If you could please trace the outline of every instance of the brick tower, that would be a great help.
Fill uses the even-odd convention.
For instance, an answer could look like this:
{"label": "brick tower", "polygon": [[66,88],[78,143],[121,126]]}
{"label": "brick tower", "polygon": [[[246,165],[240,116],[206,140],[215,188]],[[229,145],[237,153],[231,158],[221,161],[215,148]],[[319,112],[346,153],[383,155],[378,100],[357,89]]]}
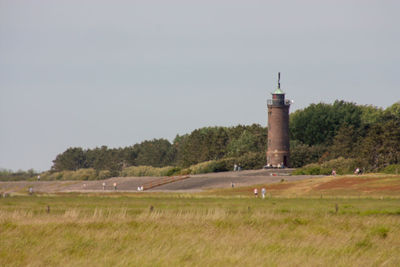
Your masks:
{"label": "brick tower", "polygon": [[280,85],[280,73],[278,73],[278,86],[276,90],[272,93],[272,99],[267,99],[268,113],[268,138],[267,161],[267,165],[271,167],[276,167],[281,166],[290,167],[290,155],[289,132],[289,114],[290,100],[285,100],[285,93],[281,90]]}

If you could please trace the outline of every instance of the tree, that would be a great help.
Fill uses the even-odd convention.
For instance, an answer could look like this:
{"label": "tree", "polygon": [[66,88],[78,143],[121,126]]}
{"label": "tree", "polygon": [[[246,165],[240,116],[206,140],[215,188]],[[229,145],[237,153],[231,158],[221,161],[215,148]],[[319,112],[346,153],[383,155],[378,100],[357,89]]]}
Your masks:
{"label": "tree", "polygon": [[366,136],[361,143],[361,152],[360,156],[367,161],[368,164],[372,169],[376,169],[387,165],[400,163],[400,117],[396,117],[389,113],[382,117],[381,122],[374,124],[369,130]]}
{"label": "tree", "polygon": [[380,108],[370,105],[363,105],[365,106],[360,106],[362,112],[361,117],[362,124],[368,126],[378,122],[383,114],[383,110]]}
{"label": "tree", "polygon": [[353,125],[343,124],[333,139],[333,144],[330,146],[329,151],[330,155],[329,158],[332,159],[340,157],[349,158],[354,157],[357,153],[358,144],[358,140],[360,136],[355,129]]}
{"label": "tree", "polygon": [[61,154],[57,155],[56,159],[54,161],[53,159],[53,164],[52,169],[56,171],[65,170],[76,170],[78,169],[87,167],[86,164],[86,159],[85,154],[82,148],[78,147],[74,147],[76,148],[69,148],[64,152]]}
{"label": "tree", "polygon": [[168,140],[164,139],[154,139],[150,141],[145,141],[135,146],[137,150],[137,156],[135,161],[135,165],[147,165],[155,167],[160,167],[170,165],[175,161],[175,155],[174,150],[171,144]]}
{"label": "tree", "polygon": [[323,156],[326,151],[326,147],[324,145],[320,145],[310,146],[302,143],[296,140],[292,140],[290,143],[290,160],[291,166],[297,168],[297,167],[301,167],[308,164],[318,162],[319,159]]}
{"label": "tree", "polygon": [[240,137],[231,141],[228,146],[228,151],[227,155],[233,157],[238,157],[243,155],[249,152],[257,152],[257,147],[256,138],[250,131],[244,130],[240,136]]}
{"label": "tree", "polygon": [[357,128],[361,127],[361,117],[362,111],[360,107],[353,103],[341,101],[335,101],[333,105],[321,103],[317,104],[312,104],[303,110],[299,110],[290,115],[290,129],[291,139],[298,140],[307,145],[330,144],[340,127],[344,124],[351,125]]}
{"label": "tree", "polygon": [[229,141],[229,137],[227,129],[224,127],[204,127],[206,128],[197,129],[188,135],[183,138],[177,139],[174,142],[178,148],[177,153],[177,161],[180,166],[186,167],[201,162],[210,160],[214,160],[222,158],[226,155],[226,148]]}

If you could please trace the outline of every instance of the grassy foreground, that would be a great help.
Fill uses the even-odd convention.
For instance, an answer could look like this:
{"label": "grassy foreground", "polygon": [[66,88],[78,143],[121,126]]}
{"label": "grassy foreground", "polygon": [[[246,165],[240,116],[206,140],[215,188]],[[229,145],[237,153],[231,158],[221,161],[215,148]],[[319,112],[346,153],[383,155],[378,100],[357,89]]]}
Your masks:
{"label": "grassy foreground", "polygon": [[216,196],[180,194],[85,195],[70,194],[53,196],[17,196],[0,199],[0,266],[198,266],[318,266],[400,266],[400,198],[371,199],[342,198],[338,199],[298,198],[271,198],[263,200],[244,196]]}

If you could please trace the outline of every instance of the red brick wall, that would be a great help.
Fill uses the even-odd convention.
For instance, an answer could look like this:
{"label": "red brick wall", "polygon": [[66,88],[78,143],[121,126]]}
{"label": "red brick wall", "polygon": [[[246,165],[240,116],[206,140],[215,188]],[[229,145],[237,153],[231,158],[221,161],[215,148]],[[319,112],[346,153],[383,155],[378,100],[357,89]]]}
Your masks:
{"label": "red brick wall", "polygon": [[286,167],[290,166],[290,155],[289,132],[289,105],[268,105],[268,142],[267,159],[267,163],[273,166],[284,163],[285,159],[283,158],[286,157]]}

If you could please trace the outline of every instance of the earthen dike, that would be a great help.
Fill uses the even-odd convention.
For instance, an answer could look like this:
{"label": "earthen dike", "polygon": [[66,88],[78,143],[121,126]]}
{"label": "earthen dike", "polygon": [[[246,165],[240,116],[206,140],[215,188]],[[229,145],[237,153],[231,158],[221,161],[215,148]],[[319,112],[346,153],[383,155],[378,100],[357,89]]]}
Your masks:
{"label": "earthen dike", "polygon": [[[231,187],[233,182],[235,187],[249,186],[260,184],[267,184],[279,182],[283,179],[286,181],[294,181],[307,179],[316,176],[289,176],[293,169],[272,169],[268,170],[253,170],[243,171],[214,173],[191,175],[184,179],[171,182],[150,188],[144,191],[151,192],[161,191],[170,192],[197,192],[209,189],[220,188],[227,188]],[[149,183],[159,181],[161,177],[115,177],[104,180],[88,181],[29,181],[7,182],[0,182],[0,192],[12,193],[28,191],[29,187],[32,187],[34,192],[48,193],[67,192],[107,192],[114,191],[113,183],[117,183],[117,192],[138,192],[136,188]],[[105,190],[103,190],[103,183],[105,183]]]}

